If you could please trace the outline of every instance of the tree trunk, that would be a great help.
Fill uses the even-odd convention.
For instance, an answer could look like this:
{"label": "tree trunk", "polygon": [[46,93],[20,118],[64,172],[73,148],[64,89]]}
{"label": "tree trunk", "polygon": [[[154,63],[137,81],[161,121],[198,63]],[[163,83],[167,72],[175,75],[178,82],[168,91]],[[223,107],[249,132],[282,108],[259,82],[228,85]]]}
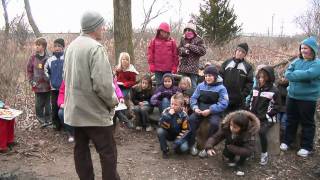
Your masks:
{"label": "tree trunk", "polygon": [[31,8],[30,5],[29,0],[24,0],[25,6],[25,8],[27,15],[30,26],[31,26],[36,37],[40,37],[42,36],[34,20],[31,12]]}
{"label": "tree trunk", "polygon": [[9,22],[7,8],[7,2],[6,0],[2,0],[2,4],[4,12],[5,26],[5,45],[6,43],[6,42],[9,36]]}
{"label": "tree trunk", "polygon": [[115,62],[117,63],[118,58],[120,53],[123,52],[127,52],[130,54],[131,58],[131,64],[134,64],[134,56],[132,38],[132,29],[131,8],[131,0],[113,0],[114,14],[114,36],[115,56]]}

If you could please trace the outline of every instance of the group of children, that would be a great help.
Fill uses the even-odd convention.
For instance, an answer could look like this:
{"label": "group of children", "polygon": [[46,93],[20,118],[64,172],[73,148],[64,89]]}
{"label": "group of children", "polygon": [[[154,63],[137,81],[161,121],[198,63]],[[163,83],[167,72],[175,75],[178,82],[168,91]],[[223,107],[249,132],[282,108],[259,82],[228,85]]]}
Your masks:
{"label": "group of children", "polygon": [[54,40],[53,44],[53,48],[52,55],[50,56],[47,49],[47,41],[42,37],[35,40],[35,52],[30,58],[27,65],[27,76],[30,84],[35,94],[35,103],[36,119],[38,120],[42,127],[46,127],[52,125],[55,130],[59,131],[63,128],[65,129],[68,135],[68,142],[74,142],[73,132],[73,128],[68,125],[64,123],[64,93],[65,87],[62,76],[63,72],[64,56],[64,52],[65,44],[64,39],[60,38]]}
{"label": "group of children", "polygon": [[[254,69],[245,59],[249,49],[247,43],[242,43],[237,46],[234,56],[223,63],[220,69],[212,65],[205,65],[203,82],[199,82],[199,76],[194,73],[194,68],[199,69],[199,64],[194,64],[194,59],[198,63],[200,56],[206,54],[202,39],[196,34],[194,25],[190,22],[184,32],[184,39],[177,48],[174,39],[170,38],[170,29],[167,23],[162,23],[159,28],[156,37],[150,43],[148,49],[148,56],[149,70],[155,74],[156,85],[155,89],[149,75],[142,76],[138,84],[136,84],[138,72],[130,62],[130,55],[125,52],[120,54],[118,64],[114,71],[114,85],[119,102],[125,104],[128,109],[117,110],[113,120],[115,124],[118,119],[130,128],[149,131],[153,130],[149,117],[154,108],[158,108],[161,114],[157,134],[164,158],[169,158],[170,151],[167,141],[173,141],[174,152],[179,153],[189,152],[193,155],[204,157],[216,154],[214,148],[220,141],[225,140],[223,155],[227,161],[229,166],[241,167],[247,159],[255,151],[256,135],[259,135],[261,146],[261,155],[260,164],[265,166],[268,162],[268,144],[267,133],[269,129],[277,120],[281,121],[281,150],[287,150],[293,140],[299,122],[298,118],[309,113],[308,117],[304,117],[308,123],[301,122],[304,135],[301,149],[297,154],[306,157],[313,149],[314,123],[311,118],[315,109],[315,102],[319,96],[319,74],[317,69],[320,61],[315,58],[317,47],[312,40],[308,39],[302,42],[300,49],[301,56],[291,64],[286,73],[286,78],[282,77],[276,80],[273,68],[269,66],[260,66],[254,74]],[[53,56],[49,57],[46,50],[47,44],[45,38],[38,38],[35,42],[36,53],[31,56],[27,66],[28,78],[35,95],[35,106],[37,120],[45,127],[52,122],[55,129],[60,130],[62,126],[67,130],[69,137],[69,142],[73,142],[73,128],[63,123],[64,97],[64,84],[62,77],[65,44],[63,39],[54,40]],[[206,120],[209,125],[206,141],[204,148],[199,147],[196,136],[200,126]],[[13,143],[12,124],[7,124],[9,130],[1,132],[7,132],[5,141],[0,139],[0,151],[4,151]],[[286,105],[287,93],[286,89],[289,84],[289,103],[292,110],[299,111],[295,105],[305,105],[312,110],[298,113],[291,111],[287,114],[293,121],[287,119]],[[311,83],[313,87],[308,92],[313,93],[313,97],[307,102],[301,102],[302,93],[295,88],[305,88],[306,84],[302,83]],[[176,72],[182,75],[181,80],[176,82]],[[0,108],[7,108],[4,104],[0,102]],[[296,71],[292,70],[298,66],[303,68]],[[181,56],[180,65],[177,55]],[[1,119],[0,128],[4,127]],[[305,59],[312,59],[305,63]],[[314,56],[307,57],[308,53]],[[238,172],[240,176],[244,172]]]}
{"label": "group of children", "polygon": [[[242,43],[237,46],[234,56],[224,62],[219,70],[213,66],[207,66],[204,70],[204,81],[197,84],[193,75],[194,67],[200,68],[197,60],[189,61],[205,54],[203,43],[190,22],[184,30],[184,35],[178,47],[178,52],[180,60],[177,70],[178,74],[189,77],[194,91],[188,100],[182,101],[181,89],[170,86],[174,80],[169,72],[175,73],[176,65],[175,56],[166,57],[166,61],[161,61],[162,56],[158,57],[159,54],[169,54],[176,51],[170,51],[169,45],[175,41],[169,35],[168,28],[158,27],[157,36],[149,43],[148,60],[150,71],[155,73],[158,87],[155,93],[151,98],[151,104],[159,107],[161,113],[160,126],[157,131],[161,149],[163,153],[163,157],[167,159],[169,150],[165,140],[173,141],[174,152],[185,152],[189,150],[191,154],[203,157],[215,154],[213,147],[223,139],[226,139],[226,145],[223,154],[230,161],[232,165],[241,166],[247,157],[254,152],[255,135],[259,135],[261,150],[260,165],[267,165],[269,158],[267,133],[274,123],[280,121],[281,125],[280,132],[281,144],[280,149],[286,151],[293,141],[297,130],[297,126],[301,123],[302,127],[302,137],[301,148],[296,154],[306,158],[312,151],[315,125],[313,116],[316,102],[319,97],[319,71],[315,71],[320,61],[316,58],[318,47],[314,38],[308,38],[302,41],[299,50],[301,55],[290,66],[284,75],[276,80],[274,71],[271,66],[263,65],[257,66],[255,74],[252,65],[245,60],[249,48],[247,43]],[[200,124],[207,120],[210,126],[208,132],[209,138],[203,150],[198,146],[196,137]],[[302,92],[301,88],[307,88],[312,96],[308,98],[306,93]],[[304,105],[308,107],[298,114],[298,108]],[[168,43],[167,52],[159,45]],[[159,67],[154,64],[166,62]],[[287,107],[287,103],[296,105]],[[163,79],[160,85],[159,79]],[[289,91],[287,95],[287,86]],[[220,121],[224,118],[223,123]]]}

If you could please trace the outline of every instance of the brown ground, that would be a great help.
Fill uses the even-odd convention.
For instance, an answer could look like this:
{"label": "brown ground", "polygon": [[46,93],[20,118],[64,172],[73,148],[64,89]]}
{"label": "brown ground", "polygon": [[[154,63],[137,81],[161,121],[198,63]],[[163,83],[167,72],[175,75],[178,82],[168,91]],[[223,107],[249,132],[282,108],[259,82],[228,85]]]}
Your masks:
{"label": "brown ground", "polygon": [[[271,158],[270,163],[264,167],[258,166],[258,159],[250,159],[245,168],[246,175],[242,177],[235,176],[234,171],[225,166],[222,160],[220,150],[215,157],[203,159],[189,155],[179,155],[171,154],[169,159],[162,159],[161,153],[155,132],[150,133],[142,132],[120,128],[116,135],[118,151],[118,169],[121,179],[144,180],[169,179],[167,180],[190,179],[266,179],[317,179],[312,173],[311,167],[320,162],[319,152],[315,152],[312,156],[305,159],[296,156],[294,150],[287,153]],[[36,128],[31,131],[22,130],[18,128],[16,134],[16,139],[19,144],[9,153],[0,155],[0,178],[12,176],[7,179],[19,179],[24,180],[39,179],[43,180],[74,179],[78,179],[74,168],[73,155],[73,144],[67,143],[67,141],[65,133],[58,133],[49,128],[44,129]],[[92,152],[96,177],[96,179],[101,179],[101,172],[98,155],[92,146]]]}

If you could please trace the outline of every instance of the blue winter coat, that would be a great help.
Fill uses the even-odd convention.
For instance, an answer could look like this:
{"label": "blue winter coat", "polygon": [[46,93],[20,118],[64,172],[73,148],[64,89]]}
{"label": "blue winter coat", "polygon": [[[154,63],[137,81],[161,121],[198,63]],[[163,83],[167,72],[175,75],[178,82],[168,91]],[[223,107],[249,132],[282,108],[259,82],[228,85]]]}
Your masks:
{"label": "blue winter coat", "polygon": [[291,99],[292,98],[300,100],[313,101],[317,101],[317,100],[320,96],[320,59],[311,60],[307,60],[299,58],[292,62],[288,68],[285,73],[285,77],[289,80],[289,85],[287,89],[288,91],[288,95]]}

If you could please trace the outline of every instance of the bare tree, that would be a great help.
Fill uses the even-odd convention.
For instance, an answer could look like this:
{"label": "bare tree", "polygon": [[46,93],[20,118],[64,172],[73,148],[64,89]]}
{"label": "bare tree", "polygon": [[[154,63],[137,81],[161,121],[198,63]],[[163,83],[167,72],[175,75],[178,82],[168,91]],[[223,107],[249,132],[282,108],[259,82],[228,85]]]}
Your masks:
{"label": "bare tree", "polygon": [[133,44],[132,41],[132,29],[131,8],[131,0],[113,0],[114,14],[114,39],[115,53],[116,61],[118,58],[120,53],[123,52],[127,52],[130,54],[131,58],[131,63],[134,64]]}
{"label": "bare tree", "polygon": [[31,8],[30,5],[29,0],[24,0],[25,6],[25,8],[27,15],[30,26],[31,26],[36,37],[40,37],[42,36],[34,20],[31,12]]}
{"label": "bare tree", "polygon": [[29,30],[29,25],[26,21],[25,17],[25,13],[18,15],[12,19],[12,20],[10,23],[10,35],[12,36],[12,40],[17,44],[20,49],[23,49],[25,45],[27,42],[28,38],[31,33]]}
{"label": "bare tree", "polygon": [[311,8],[307,10],[304,14],[295,18],[295,20],[296,24],[300,27],[303,32],[309,36],[314,35],[316,35],[318,38],[320,35],[320,0],[310,0],[311,6],[310,6]]}
{"label": "bare tree", "polygon": [[[140,25],[142,26],[139,33],[137,38],[136,39],[133,48],[134,46],[134,50],[135,49],[141,40],[145,31],[146,31],[147,26],[151,21],[155,19],[162,14],[163,14],[169,10],[165,7],[165,5],[158,9],[154,15],[152,15],[153,9],[154,11],[154,6],[157,1],[158,0],[153,0],[153,1],[150,6],[147,12],[146,9],[144,6],[144,0],[143,1],[143,9],[145,18],[144,19],[143,23]],[[169,2],[167,1],[165,4],[166,4]]]}
{"label": "bare tree", "polygon": [[8,14],[7,10],[8,0],[2,0],[2,4],[4,12],[3,16],[4,14],[5,26],[5,45],[6,43],[6,42],[9,36],[9,21]]}

